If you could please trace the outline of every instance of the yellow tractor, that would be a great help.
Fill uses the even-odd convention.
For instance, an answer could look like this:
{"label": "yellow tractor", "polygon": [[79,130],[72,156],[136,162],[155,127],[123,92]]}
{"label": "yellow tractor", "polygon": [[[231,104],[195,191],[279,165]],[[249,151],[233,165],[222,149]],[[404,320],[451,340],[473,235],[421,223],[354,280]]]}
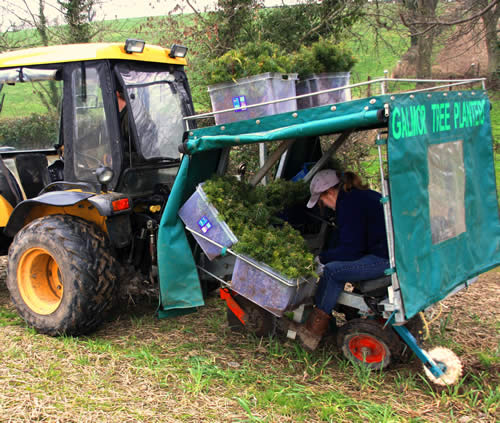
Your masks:
{"label": "yellow tractor", "polygon": [[136,271],[141,271],[146,279],[154,278],[156,266],[156,234],[161,215],[180,163],[178,147],[186,128],[183,118],[193,113],[192,101],[184,69],[186,48],[175,44],[170,49],[147,45],[143,41],[128,39],[125,44],[111,43],[43,47],[0,54],[0,85],[30,85],[34,96],[39,85],[50,83],[60,91],[59,115],[55,122],[58,127],[57,138],[28,149],[6,144],[1,146],[0,198],[1,254],[9,253],[7,284],[14,304],[26,322],[40,332],[52,335],[86,333],[96,328],[114,301],[119,267],[127,266]]}

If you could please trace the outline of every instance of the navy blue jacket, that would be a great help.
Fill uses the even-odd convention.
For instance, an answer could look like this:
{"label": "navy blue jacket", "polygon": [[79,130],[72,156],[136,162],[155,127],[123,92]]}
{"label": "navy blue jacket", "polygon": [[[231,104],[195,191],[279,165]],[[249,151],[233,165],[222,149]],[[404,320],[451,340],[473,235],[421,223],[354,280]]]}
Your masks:
{"label": "navy blue jacket", "polygon": [[380,202],[381,194],[371,190],[361,190],[353,188],[349,193],[341,189],[338,196],[336,206],[336,222],[339,231],[337,246],[321,253],[319,257],[323,264],[333,261],[353,261],[370,254],[383,258],[388,258],[387,242],[383,206]]}

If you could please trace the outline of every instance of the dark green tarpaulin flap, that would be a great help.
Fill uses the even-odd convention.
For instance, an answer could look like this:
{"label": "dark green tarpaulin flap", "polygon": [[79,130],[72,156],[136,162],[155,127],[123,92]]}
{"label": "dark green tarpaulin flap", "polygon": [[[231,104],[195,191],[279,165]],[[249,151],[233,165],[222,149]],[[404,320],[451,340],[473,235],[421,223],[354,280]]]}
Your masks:
{"label": "dark green tarpaulin flap", "polygon": [[392,212],[395,236],[396,269],[400,283],[406,318],[410,318],[418,312],[444,298],[458,286],[471,278],[500,264],[500,226],[496,193],[490,117],[490,104],[485,91],[472,92],[420,93],[413,96],[397,95],[390,102],[388,153]]}
{"label": "dark green tarpaulin flap", "polygon": [[158,313],[160,318],[171,317],[195,311],[198,306],[204,305],[204,302],[196,266],[183,224],[177,214],[179,209],[193,191],[198,183],[208,178],[215,172],[220,154],[218,150],[201,154],[194,157],[184,156],[182,161],[160,223],[157,249],[160,286],[160,306]]}
{"label": "dark green tarpaulin flap", "polygon": [[381,111],[378,116],[383,115],[384,102],[390,97],[387,96],[380,96],[369,99],[363,99],[334,105],[302,110],[231,123],[197,130],[191,132],[185,145],[185,151],[191,154],[212,149],[244,144],[323,135],[341,132],[349,129],[364,128],[375,128],[385,124],[377,118],[377,112]]}
{"label": "dark green tarpaulin flap", "polygon": [[189,163],[189,158],[185,156],[182,161],[164,212],[160,224],[158,239],[158,265],[160,285],[160,302],[159,317],[170,317],[194,311],[196,307],[204,304],[196,267],[185,233],[184,226],[176,214],[184,200],[184,188],[187,182]]}

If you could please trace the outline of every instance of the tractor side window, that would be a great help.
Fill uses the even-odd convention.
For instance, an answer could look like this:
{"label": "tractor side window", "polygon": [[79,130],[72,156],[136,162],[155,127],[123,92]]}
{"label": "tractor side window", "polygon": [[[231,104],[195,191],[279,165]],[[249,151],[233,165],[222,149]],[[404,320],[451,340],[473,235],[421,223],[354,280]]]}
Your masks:
{"label": "tractor side window", "polygon": [[102,91],[99,74],[96,68],[87,66],[84,70],[78,68],[73,71],[72,88],[75,101],[74,125],[74,141],[73,146],[75,169],[75,176],[80,179],[95,181],[95,169],[104,166],[112,167],[112,159],[111,142],[106,120]]}
{"label": "tractor side window", "polygon": [[52,149],[59,141],[59,129],[62,92],[62,81],[56,80],[18,83],[14,85],[5,84],[1,90],[0,99],[4,96],[4,101],[0,117],[0,126],[4,127],[0,141],[0,151],[21,150]]}
{"label": "tractor side window", "polygon": [[428,185],[430,215],[432,239],[433,244],[437,244],[457,236],[466,231],[464,198],[465,192],[465,172],[463,154],[463,141],[458,141],[431,145],[428,150],[429,187]]}
{"label": "tractor side window", "polygon": [[137,134],[138,143],[141,153],[145,159],[160,158],[179,158],[178,146],[182,141],[182,137],[184,132],[183,111],[180,93],[176,86],[175,77],[169,72],[164,71],[156,72],[147,72],[132,70],[120,73],[125,83]]}

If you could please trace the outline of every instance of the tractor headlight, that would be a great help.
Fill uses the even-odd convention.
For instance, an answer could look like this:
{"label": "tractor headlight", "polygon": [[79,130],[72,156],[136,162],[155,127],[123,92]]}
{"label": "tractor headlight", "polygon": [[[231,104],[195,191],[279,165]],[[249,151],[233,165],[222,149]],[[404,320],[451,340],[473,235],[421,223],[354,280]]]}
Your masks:
{"label": "tractor headlight", "polygon": [[108,167],[101,167],[96,170],[96,176],[99,183],[104,185],[109,183],[113,178],[114,174],[113,170]]}
{"label": "tractor headlight", "polygon": [[172,44],[169,54],[169,57],[174,58],[183,58],[186,56],[188,48],[184,46],[176,44]]}
{"label": "tractor headlight", "polygon": [[142,53],[144,49],[145,45],[145,41],[136,39],[127,39],[125,43],[125,52],[129,54],[134,53]]}

